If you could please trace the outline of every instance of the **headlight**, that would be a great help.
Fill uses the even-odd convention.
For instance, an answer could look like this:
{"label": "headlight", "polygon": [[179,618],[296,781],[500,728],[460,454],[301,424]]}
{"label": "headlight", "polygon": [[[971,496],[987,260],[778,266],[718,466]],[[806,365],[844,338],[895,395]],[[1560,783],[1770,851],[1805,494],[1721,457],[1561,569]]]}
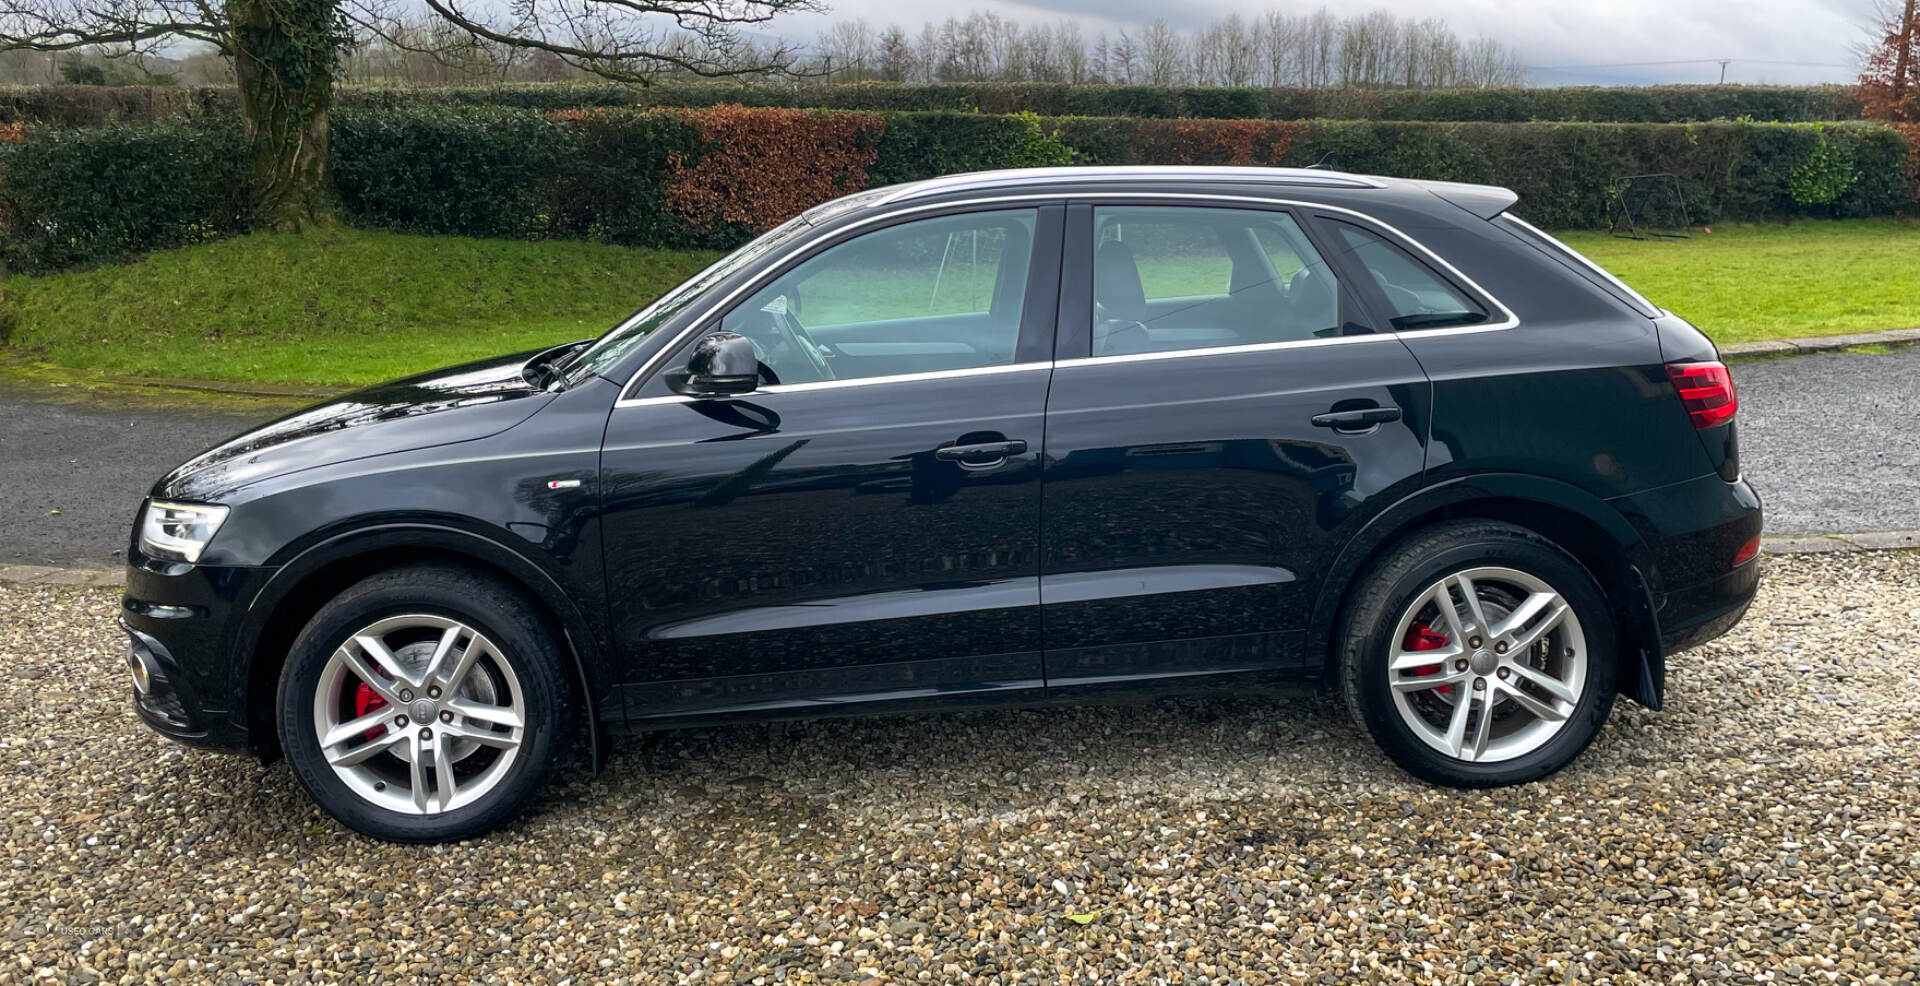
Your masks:
{"label": "headlight", "polygon": [[153,557],[195,563],[229,514],[227,506],[159,501],[148,501],[142,516],[139,544],[143,552]]}

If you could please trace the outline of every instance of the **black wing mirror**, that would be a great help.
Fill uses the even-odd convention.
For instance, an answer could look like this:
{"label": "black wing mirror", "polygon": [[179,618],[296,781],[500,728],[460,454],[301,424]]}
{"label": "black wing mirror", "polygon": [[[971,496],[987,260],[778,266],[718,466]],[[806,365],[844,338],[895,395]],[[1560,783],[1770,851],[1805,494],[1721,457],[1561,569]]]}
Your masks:
{"label": "black wing mirror", "polygon": [[731,332],[721,331],[709,334],[697,341],[684,369],[669,372],[666,377],[669,387],[676,392],[693,398],[721,398],[749,394],[758,387],[759,363],[753,344],[744,336]]}

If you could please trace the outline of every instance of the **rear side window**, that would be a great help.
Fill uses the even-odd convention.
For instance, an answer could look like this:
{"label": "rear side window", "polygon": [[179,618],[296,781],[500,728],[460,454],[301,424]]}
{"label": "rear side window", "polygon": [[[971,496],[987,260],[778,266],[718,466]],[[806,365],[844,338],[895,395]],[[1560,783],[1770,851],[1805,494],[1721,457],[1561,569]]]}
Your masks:
{"label": "rear side window", "polygon": [[1504,214],[1497,221],[1518,237],[1585,275],[1618,298],[1634,307],[1645,317],[1657,317],[1662,310],[1615,276],[1558,239],[1511,214]]}
{"label": "rear side window", "polygon": [[1406,251],[1370,231],[1346,222],[1329,220],[1325,223],[1354,264],[1363,269],[1382,295],[1394,330],[1409,330],[1478,325],[1491,321],[1486,308],[1465,294]]}
{"label": "rear side window", "polygon": [[1339,282],[1315,251],[1293,215],[1285,211],[1178,206],[1100,206],[1095,211],[1093,355],[1097,357],[1199,350],[1300,341],[1339,335],[1348,330],[1341,317]]}

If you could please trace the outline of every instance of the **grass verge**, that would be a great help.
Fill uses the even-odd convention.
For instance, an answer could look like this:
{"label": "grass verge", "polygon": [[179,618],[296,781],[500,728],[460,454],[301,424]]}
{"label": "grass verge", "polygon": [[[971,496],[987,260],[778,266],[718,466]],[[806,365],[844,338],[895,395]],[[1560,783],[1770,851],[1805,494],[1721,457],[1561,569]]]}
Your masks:
{"label": "grass verge", "polygon": [[[43,277],[0,280],[0,361],[15,384],[65,373],[92,390],[119,376],[331,388],[365,384],[462,361],[595,335],[714,259],[711,253],[641,249],[573,242],[526,242],[414,236],[338,228],[298,235],[260,234],[151,255],[132,264]],[[1920,326],[1920,222],[1863,220],[1724,226],[1686,240],[1633,241],[1590,232],[1561,234],[1564,239],[1660,304],[1691,320],[1721,343]]]}
{"label": "grass verge", "polygon": [[1587,232],[1556,234],[1659,305],[1691,321],[1721,343],[1920,327],[1920,223],[1892,220],[1848,220],[1714,226],[1711,234],[1695,231],[1692,239],[1636,241]]}
{"label": "grass verge", "polygon": [[336,228],[300,234],[257,234],[148,256],[131,264],[42,277],[0,280],[0,305],[13,323],[3,352],[9,361],[131,376],[332,386],[365,384],[462,361],[596,335],[714,259],[710,253],[629,248],[574,242],[523,242],[416,236]]}

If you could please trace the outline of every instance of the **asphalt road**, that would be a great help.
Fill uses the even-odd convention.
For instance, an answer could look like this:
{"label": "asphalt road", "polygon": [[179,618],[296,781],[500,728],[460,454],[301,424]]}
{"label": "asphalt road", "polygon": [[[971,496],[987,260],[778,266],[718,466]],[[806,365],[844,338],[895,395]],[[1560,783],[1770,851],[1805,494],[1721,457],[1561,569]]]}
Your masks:
{"label": "asphalt road", "polygon": [[0,399],[0,504],[0,563],[106,568],[121,565],[135,509],[154,482],[173,466],[254,423],[258,418],[145,411],[112,411]]}
{"label": "asphalt road", "polygon": [[[1880,354],[1838,353],[1743,363],[1734,368],[1741,401],[1740,426],[1744,471],[1765,499],[1769,534],[1798,534],[1920,529],[1920,346]],[[112,568],[120,563],[133,510],[152,483],[173,465],[251,424],[256,418],[226,414],[87,409],[12,400],[0,392],[0,526],[0,562]]]}

